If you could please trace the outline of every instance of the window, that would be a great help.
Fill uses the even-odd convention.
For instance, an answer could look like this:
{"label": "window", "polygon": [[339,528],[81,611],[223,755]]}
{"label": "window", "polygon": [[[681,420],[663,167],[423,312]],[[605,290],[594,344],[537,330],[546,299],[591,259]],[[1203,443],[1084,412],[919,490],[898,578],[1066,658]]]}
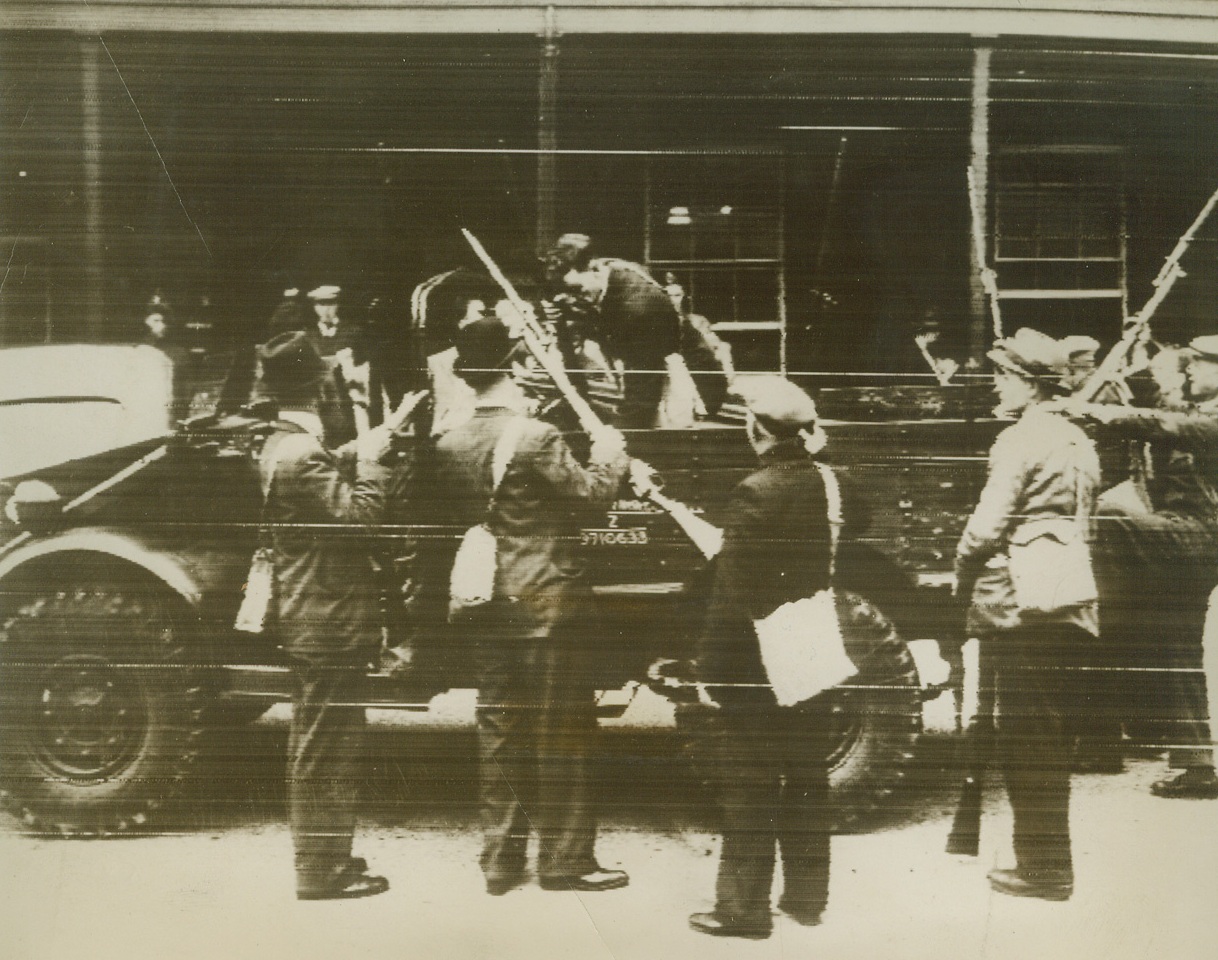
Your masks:
{"label": "window", "polygon": [[1027,324],[1054,335],[1081,333],[1110,338],[1127,312],[1126,257],[1123,157],[1119,149],[1100,147],[1007,149],[995,157],[995,259],[1005,324],[1010,331]]}
{"label": "window", "polygon": [[654,276],[663,283],[677,283],[683,288],[690,310],[707,317],[715,330],[731,344],[739,369],[782,369],[785,364],[785,314],[783,288],[782,164],[777,156],[654,156],[648,165],[645,261]]}

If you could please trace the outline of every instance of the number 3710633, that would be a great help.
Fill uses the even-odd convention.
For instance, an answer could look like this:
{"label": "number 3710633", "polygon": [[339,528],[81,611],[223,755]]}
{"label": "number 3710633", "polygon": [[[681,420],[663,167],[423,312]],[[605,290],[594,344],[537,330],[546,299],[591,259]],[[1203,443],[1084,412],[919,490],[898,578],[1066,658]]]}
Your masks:
{"label": "number 3710633", "polygon": [[603,529],[585,529],[581,531],[581,541],[583,546],[622,546],[643,545],[648,542],[648,532],[646,528],[640,527],[633,528]]}

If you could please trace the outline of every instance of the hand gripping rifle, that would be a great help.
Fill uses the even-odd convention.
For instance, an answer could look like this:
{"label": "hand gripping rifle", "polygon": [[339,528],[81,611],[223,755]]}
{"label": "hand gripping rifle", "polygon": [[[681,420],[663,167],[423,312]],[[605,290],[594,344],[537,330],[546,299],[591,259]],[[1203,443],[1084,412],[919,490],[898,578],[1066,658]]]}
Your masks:
{"label": "hand gripping rifle", "polygon": [[[510,281],[475,236],[463,227],[461,232],[491,276],[500,287],[521,318],[521,330],[524,343],[576,414],[583,429],[591,435],[606,426],[585,398],[577,390],[568,376],[555,338],[537,319],[531,306],[522,299]],[[722,532],[695,513],[689,507],[662,494],[654,478],[654,470],[642,461],[634,460],[632,464],[632,482],[639,496],[644,496],[667,512],[708,560],[714,557],[722,546]]]}
{"label": "hand gripping rifle", "polygon": [[1187,275],[1179,263],[1196,234],[1218,202],[1218,190],[1209,199],[1187,231],[1182,235],[1153,281],[1154,293],[1139,312],[1126,320],[1122,336],[1087,379],[1075,392],[1074,398],[1086,402],[1094,402],[1106,385],[1120,383],[1128,365],[1130,354],[1135,345],[1148,337],[1150,320],[1178,279]]}

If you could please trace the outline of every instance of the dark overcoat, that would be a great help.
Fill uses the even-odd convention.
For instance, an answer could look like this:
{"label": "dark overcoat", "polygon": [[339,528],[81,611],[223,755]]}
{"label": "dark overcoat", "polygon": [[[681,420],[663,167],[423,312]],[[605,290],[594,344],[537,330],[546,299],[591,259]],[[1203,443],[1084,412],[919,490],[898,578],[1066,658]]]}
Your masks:
{"label": "dark overcoat", "polygon": [[278,640],[285,650],[294,657],[320,665],[350,665],[367,661],[381,641],[380,599],[372,567],[370,525],[382,522],[391,474],[390,468],[357,460],[352,452],[342,455],[325,448],[317,438],[292,424],[281,421],[263,449],[262,466],[265,478],[273,464],[265,516],[275,557]]}

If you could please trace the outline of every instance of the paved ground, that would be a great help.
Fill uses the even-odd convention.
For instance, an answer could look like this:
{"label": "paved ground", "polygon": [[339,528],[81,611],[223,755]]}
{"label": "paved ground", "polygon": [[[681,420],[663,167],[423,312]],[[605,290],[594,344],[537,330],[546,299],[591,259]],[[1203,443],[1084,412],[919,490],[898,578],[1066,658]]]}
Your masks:
{"label": "paved ground", "polygon": [[824,925],[809,930],[777,917],[774,937],[764,942],[714,940],[688,930],[687,914],[710,906],[717,852],[712,811],[679,772],[636,735],[617,741],[600,852],[603,862],[628,868],[633,882],[624,890],[598,894],[550,893],[531,885],[498,899],[483,894],[478,866],[469,731],[379,729],[374,737],[375,775],[357,848],[394,884],[387,895],[363,901],[301,904],[293,898],[289,837],[282,815],[282,724],[274,721],[256,726],[242,741],[249,764],[222,763],[205,793],[180,807],[162,835],[113,840],[67,841],[23,837],[12,819],[0,819],[0,957],[4,960],[196,960],[384,958],[466,958],[488,960],[814,957],[910,960],[1099,960],[1200,960],[1218,954],[1218,802],[1159,801],[1145,790],[1162,766],[1151,758],[1137,759],[1123,775],[1075,777],[1074,825],[1078,882],[1075,898],[1064,905],[994,896],[985,881],[986,869],[1009,862],[1009,818],[995,782],[990,786],[980,859],[955,858],[942,853],[954,793],[936,763],[925,765],[892,817],[867,833],[834,838],[831,901]]}

